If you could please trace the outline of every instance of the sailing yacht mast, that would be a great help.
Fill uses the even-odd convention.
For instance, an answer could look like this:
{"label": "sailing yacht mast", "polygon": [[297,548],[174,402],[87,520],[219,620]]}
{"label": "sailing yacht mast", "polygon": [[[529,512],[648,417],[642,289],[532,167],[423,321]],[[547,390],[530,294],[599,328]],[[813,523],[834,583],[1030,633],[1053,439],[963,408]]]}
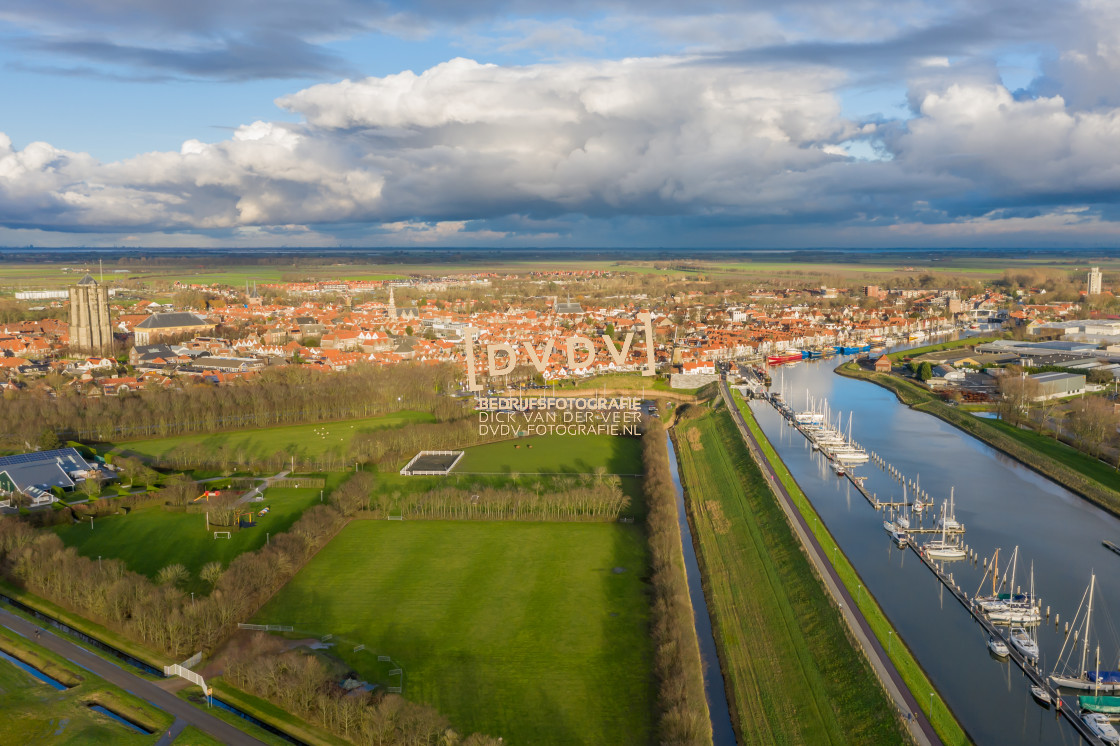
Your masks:
{"label": "sailing yacht mast", "polygon": [[[1078,674],[1084,675],[1089,642],[1090,628],[1092,609],[1092,603],[1095,587],[1095,572],[1091,576],[1091,578],[1085,626],[1085,632],[1083,642],[1083,648],[1080,667]],[[1099,687],[1099,680],[1097,684]]]}

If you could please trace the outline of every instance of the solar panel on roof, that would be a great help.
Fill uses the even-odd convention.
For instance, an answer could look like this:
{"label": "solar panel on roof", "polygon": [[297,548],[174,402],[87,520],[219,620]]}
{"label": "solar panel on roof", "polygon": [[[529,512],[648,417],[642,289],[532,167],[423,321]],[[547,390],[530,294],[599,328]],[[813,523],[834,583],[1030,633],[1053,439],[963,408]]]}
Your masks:
{"label": "solar panel on roof", "polygon": [[13,456],[0,457],[0,466],[35,463],[61,460],[70,462],[75,465],[80,465],[86,463],[74,448],[68,448],[43,451],[12,455]]}

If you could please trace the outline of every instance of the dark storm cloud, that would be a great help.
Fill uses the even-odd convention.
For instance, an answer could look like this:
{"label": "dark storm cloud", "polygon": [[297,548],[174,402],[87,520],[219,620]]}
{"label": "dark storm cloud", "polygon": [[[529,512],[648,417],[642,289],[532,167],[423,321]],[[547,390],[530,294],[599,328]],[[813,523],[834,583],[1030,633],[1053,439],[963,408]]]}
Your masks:
{"label": "dark storm cloud", "polygon": [[[319,47],[288,34],[278,33],[258,33],[247,37],[216,40],[201,48],[179,49],[138,46],[101,40],[48,38],[22,42],[24,48],[56,58],[60,56],[139,71],[167,71],[166,78],[177,77],[231,80],[319,77],[328,74],[348,74],[348,64]],[[83,67],[78,69],[54,68],[63,74],[98,74],[125,79],[151,81],[162,76],[139,72],[134,76],[101,71],[97,68]]]}

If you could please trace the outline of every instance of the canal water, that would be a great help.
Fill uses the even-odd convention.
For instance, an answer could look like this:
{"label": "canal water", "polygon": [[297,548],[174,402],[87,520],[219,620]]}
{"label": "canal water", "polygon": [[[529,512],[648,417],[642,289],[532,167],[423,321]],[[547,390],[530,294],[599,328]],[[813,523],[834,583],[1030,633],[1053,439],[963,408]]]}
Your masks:
{"label": "canal water", "polygon": [[704,672],[704,686],[712,725],[714,746],[735,746],[736,741],[709,614],[684,501],[684,492],[673,442],[667,435],[666,439],[670,457],[670,463],[676,494],[677,515],[681,533],[686,574]]}
{"label": "canal water", "polygon": [[[1060,614],[1062,627],[1074,617],[1093,570],[1097,575],[1092,647],[1100,640],[1101,668],[1120,668],[1120,636],[1115,625],[1120,614],[1120,557],[1101,546],[1104,539],[1120,542],[1120,520],[937,418],[900,405],[893,393],[872,383],[839,376],[832,371],[841,360],[808,361],[773,372],[773,391],[781,385],[788,402],[797,410],[805,408],[806,391],[818,399],[827,398],[833,412],[843,412],[845,430],[852,412],[852,438],[919,483],[938,504],[955,488],[956,518],[965,525],[964,543],[988,559],[999,546],[1001,574],[1016,544],[1020,549],[1016,585],[1029,588],[1032,560],[1036,592],[1052,615],[1037,628],[1042,671],[1051,672],[1065,638],[1054,625],[1054,613]],[[882,528],[882,518],[846,479],[838,478],[798,430],[788,426],[768,402],[754,401],[751,406],[764,431],[832,533],[936,687],[934,706],[949,706],[976,744],[1076,744],[1081,740],[1071,728],[1032,701],[1026,677],[1012,664],[989,657],[983,630],[910,551],[895,548]],[[902,486],[874,464],[857,466],[855,474],[868,477],[864,485],[882,501],[902,501]],[[984,563],[950,562],[955,581],[971,596],[977,591]],[[1087,667],[1094,666],[1092,649]]]}

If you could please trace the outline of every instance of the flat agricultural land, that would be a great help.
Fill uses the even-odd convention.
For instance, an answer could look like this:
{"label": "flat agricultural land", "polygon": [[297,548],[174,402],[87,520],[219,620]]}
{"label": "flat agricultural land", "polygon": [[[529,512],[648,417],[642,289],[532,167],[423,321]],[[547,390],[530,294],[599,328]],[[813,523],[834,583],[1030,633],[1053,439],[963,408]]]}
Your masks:
{"label": "flat agricultural land", "polygon": [[[130,570],[153,577],[166,565],[182,563],[193,576],[186,586],[187,591],[206,592],[210,587],[196,576],[202,566],[211,561],[221,561],[224,568],[241,553],[255,550],[265,544],[268,534],[278,534],[287,531],[306,509],[320,501],[319,489],[273,487],[266,490],[264,503],[248,503],[245,507],[255,514],[267,505],[270,513],[256,518],[257,526],[242,529],[230,528],[232,538],[213,538],[213,530],[226,530],[227,527],[213,527],[207,532],[205,515],[201,513],[172,512],[157,506],[134,509],[127,514],[94,519],[92,531],[88,521],[53,528],[67,545],[75,547],[82,556],[122,559]],[[330,475],[328,488],[339,475]]]}
{"label": "flat agricultural land", "polygon": [[436,419],[429,413],[406,411],[376,417],[341,421],[180,436],[113,443],[108,452],[139,457],[145,459],[158,459],[175,450],[200,446],[210,454],[222,453],[232,457],[240,456],[247,460],[268,458],[279,451],[299,457],[313,459],[330,452],[343,456],[348,452],[351,439],[360,432],[400,426],[420,422],[432,422]]}
{"label": "flat agricultural land", "polygon": [[86,703],[93,701],[108,704],[111,709],[141,720],[154,730],[169,727],[172,718],[88,672],[69,664],[42,648],[6,630],[0,630],[0,646],[23,651],[17,657],[42,668],[44,662],[54,667],[52,673],[62,669],[82,681],[70,689],[56,690],[5,659],[0,659],[0,698],[3,702],[0,720],[0,744],[48,744],[126,746],[154,743],[156,736],[143,734],[89,708]]}
{"label": "flat agricultural land", "polygon": [[[374,676],[377,654],[389,655],[404,667],[404,696],[433,705],[460,733],[481,732],[518,744],[643,744],[652,741],[653,697],[647,589],[642,579],[647,571],[647,548],[640,527],[601,523],[435,522],[356,521],[352,522],[261,610],[254,622],[293,625],[298,633],[331,634],[341,641],[335,652],[358,671]],[[353,654],[352,648],[360,643],[368,650]]]}
{"label": "flat agricultural land", "polygon": [[[116,264],[107,264],[104,271],[106,283],[125,286],[156,284],[168,285],[177,281],[190,284],[204,284],[219,283],[242,287],[246,282],[269,283],[309,280],[339,280],[372,281],[398,279],[402,276],[391,271],[397,268],[383,265],[289,266],[231,266],[216,268],[208,264],[186,260],[181,265],[143,267],[131,265],[127,273],[115,273]],[[4,285],[27,289],[54,288],[74,284],[84,276],[84,271],[63,272],[61,263],[44,262],[31,264],[8,263],[3,266]],[[95,278],[99,278],[99,270],[96,264],[86,265]]]}
{"label": "flat agricultural land", "polygon": [[466,449],[466,453],[452,473],[492,473],[511,474],[552,473],[591,474],[600,466],[609,474],[638,474],[642,472],[640,438],[592,434],[588,435],[548,435],[527,437],[476,446]]}
{"label": "flat agricultural land", "polygon": [[699,547],[706,594],[740,743],[801,743],[828,744],[900,743],[906,741],[890,703],[879,687],[865,659],[850,645],[837,610],[833,607],[727,413],[725,409],[679,426],[679,458]]}

